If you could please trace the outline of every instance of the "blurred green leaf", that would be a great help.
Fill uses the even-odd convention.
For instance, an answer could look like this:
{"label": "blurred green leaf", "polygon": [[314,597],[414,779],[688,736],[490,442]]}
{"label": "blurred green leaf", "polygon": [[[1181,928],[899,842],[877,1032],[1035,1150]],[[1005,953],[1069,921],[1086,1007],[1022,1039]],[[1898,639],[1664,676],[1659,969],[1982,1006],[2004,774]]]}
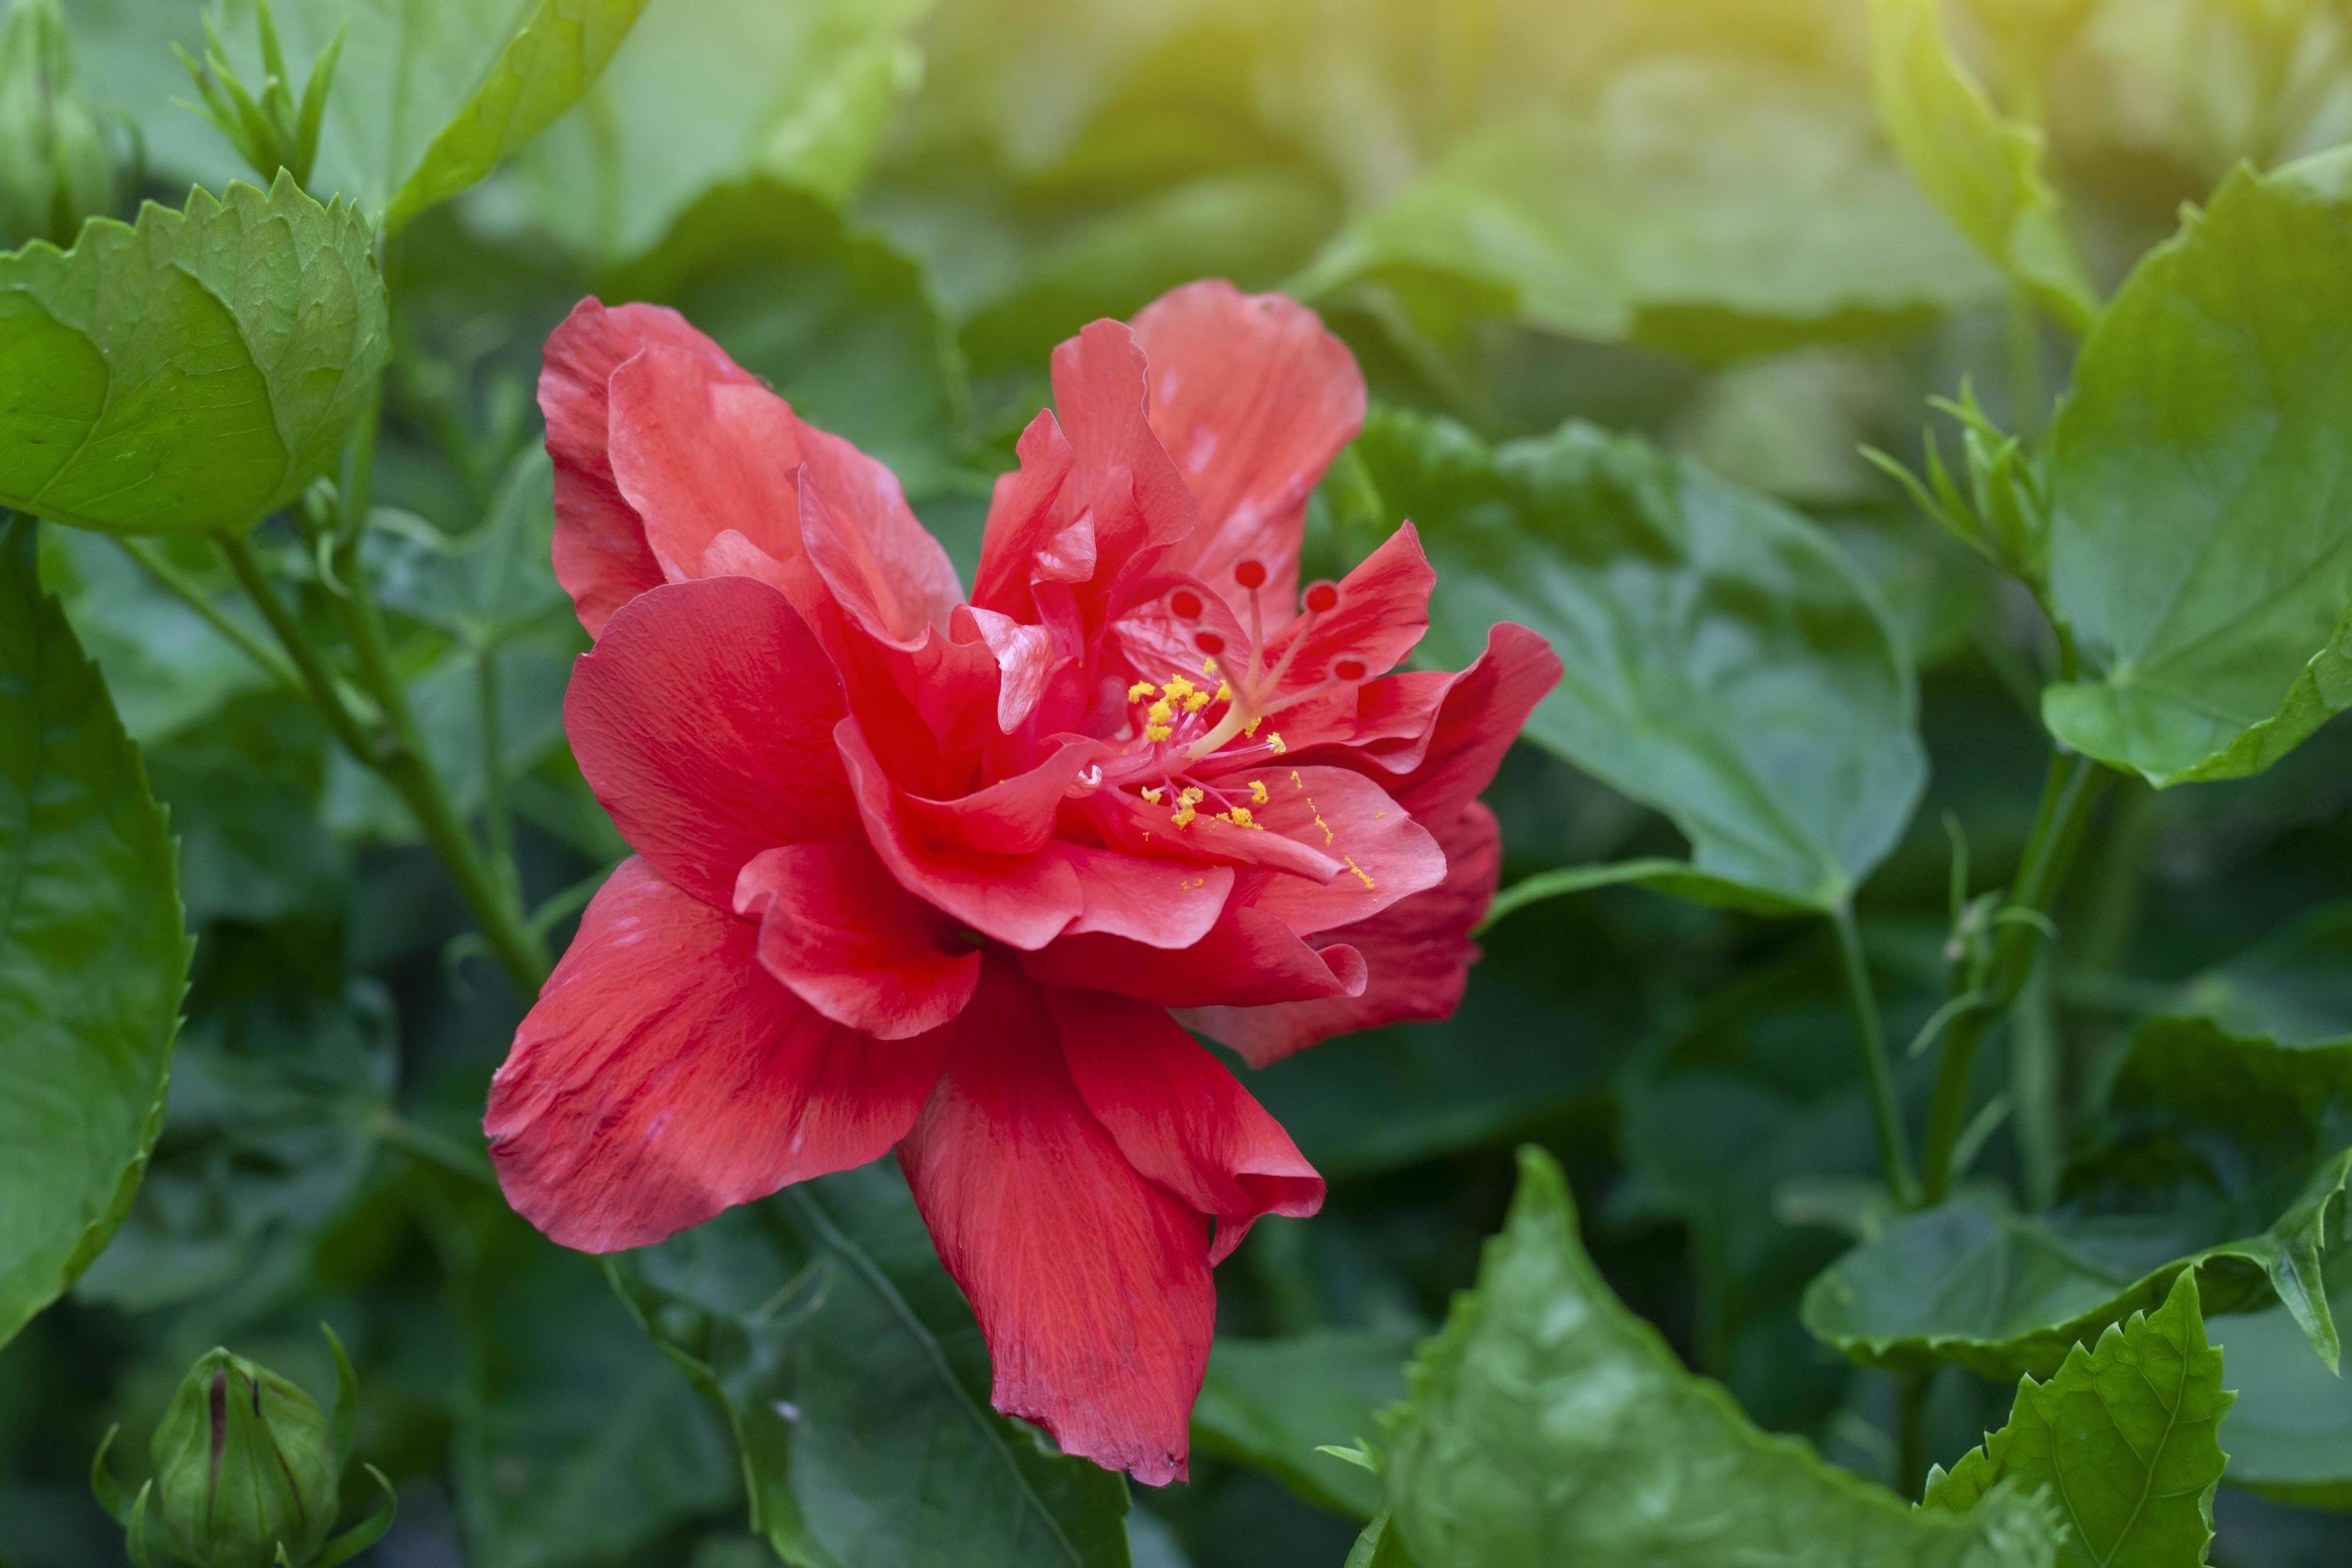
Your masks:
{"label": "blurred green leaf", "polygon": [[1910,1368],[1952,1360],[1990,1377],[2053,1374],[2072,1347],[2161,1300],[2182,1270],[2197,1274],[2207,1309],[2217,1315],[2281,1300],[2327,1367],[2336,1365],[2339,1340],[2323,1283],[2323,1265],[2352,1164],[2352,1037],[2301,1047],[2229,1033],[2207,1017],[2179,1016],[2151,1020],[2136,1034],[2111,1092],[2108,1137],[2073,1162],[2061,1205],[2041,1216],[2014,1215],[1988,1202],[1960,1201],[1903,1219],[1836,1262],[1807,1291],[1804,1320],[1815,1336],[1863,1363]]}
{"label": "blurred green leaf", "polygon": [[354,207],[320,205],[282,176],[268,193],[232,184],[225,199],[193,191],[184,214],[149,204],[134,226],[96,222],[68,253],[38,243],[0,259],[0,504],[118,534],[241,531],[293,499],[337,454],[386,354],[386,306],[369,228]]}
{"label": "blurred green leaf", "polygon": [[1194,1440],[1210,1451],[1269,1472],[1307,1500],[1369,1520],[1381,1508],[1381,1484],[1374,1473],[1317,1450],[1325,1446],[1345,1447],[1373,1437],[1380,1411],[1404,1395],[1403,1366],[1419,1334],[1402,1331],[1320,1329],[1297,1336],[1262,1340],[1221,1337],[1214,1342],[1204,1384],[1193,1412]]}
{"label": "blurred green leaf", "polygon": [[1997,115],[1980,86],[1953,55],[1943,35],[1938,0],[1873,0],[1874,93],[1889,140],[1920,185],[1941,210],[1985,255],[2027,288],[2054,317],[2077,334],[2086,330],[2099,310],[2098,297],[2061,220],[2059,200],[2042,174],[2043,139],[2037,129]]}
{"label": "blurred green leaf", "polygon": [[1924,784],[1914,677],[1873,587],[1804,518],[1629,438],[1572,424],[1548,437],[1489,448],[1457,425],[1377,411],[1357,446],[1388,516],[1417,521],[1438,574],[1425,655],[1439,665],[1467,665],[1496,620],[1518,620],[1548,637],[1567,664],[1567,677],[1530,718],[1528,737],[1672,818],[1691,844],[1694,858],[1673,890],[1703,878],[1794,906],[1828,910],[1844,902],[1898,837]]}
{"label": "blurred green leaf", "polygon": [[1051,1563],[1126,1568],[1124,1479],[1050,1450],[1033,1432],[991,1411],[987,1352],[969,1308],[941,1267],[903,1183],[893,1170],[873,1166],[789,1188],[656,1246],[615,1257],[615,1277],[656,1340],[732,1423],[752,1501],[753,1524],[788,1562],[809,1568],[880,1562],[913,1568],[1025,1568]]}
{"label": "blurred green leaf", "polygon": [[[2237,1396],[2221,1433],[2230,1458],[2224,1482],[2285,1502],[2342,1510],[2352,1508],[2352,1382],[2314,1374],[2307,1339],[2292,1314],[2282,1305],[2263,1311],[2221,1319],[2210,1325]],[[2326,1274],[2335,1312],[2352,1313],[2352,1253],[2339,1249],[2327,1259]]]}
{"label": "blurred green leaf", "polygon": [[920,74],[920,55],[908,35],[930,8],[930,0],[640,0],[646,10],[634,41],[575,110],[549,131],[520,164],[536,218],[576,252],[607,264],[642,256],[709,189],[769,177],[837,206],[855,188],[879,143],[899,96]]}
{"label": "blurred green leaf", "polygon": [[711,1411],[650,1342],[599,1278],[593,1261],[554,1247],[510,1215],[501,1215],[486,1243],[467,1292],[471,1365],[457,1423],[452,1464],[471,1568],[572,1568],[576,1564],[655,1561],[656,1543],[680,1524],[740,1507],[740,1489],[725,1435]]}
{"label": "blurred green leaf", "polygon": [[300,1280],[309,1238],[352,1198],[369,1172],[397,1072],[394,1020],[387,997],[372,983],[356,983],[339,999],[263,994],[199,1012],[175,1054],[170,1115],[129,1218],[116,1239],[76,1286],[77,1300],[144,1312],[219,1291],[263,1302]]}
{"label": "blurred green leaf", "polygon": [[533,446],[517,458],[499,484],[485,518],[471,531],[452,537],[407,514],[379,515],[364,542],[372,581],[381,604],[442,629],[474,647],[498,647],[571,605],[554,576],[551,553],[554,522],[551,463],[542,447]]}
{"label": "blurred green leaf", "polygon": [[170,1061],[193,947],[184,927],[165,816],[150,795],[138,752],[123,733],[96,668],[85,659],[58,604],[42,593],[36,567],[35,522],[20,517],[0,532],[0,878],[12,890],[0,942],[0,1344],[70,1285],[114,1236],[130,1209],[163,1120]]}
{"label": "blurred green leaf", "polygon": [[2161,1307],[2108,1328],[2094,1347],[2075,1346],[2048,1382],[2021,1378],[2010,1422],[1945,1472],[1931,1472],[1924,1500],[1927,1508],[1966,1513],[2005,1480],[2044,1489],[2063,1507],[2065,1521],[2060,1562],[2066,1568],[2192,1568],[2203,1563],[2212,1534],[2212,1498],[2228,1459],[2215,1436],[2235,1397],[2223,1392],[2224,1355],[2208,1344],[2193,1273],[2182,1273]]}
{"label": "blurred green leaf", "polygon": [[2352,373],[2341,347],[2352,339],[2352,153],[2325,155],[2265,176],[2241,171],[2173,240],[2145,258],[2092,331],[2047,446],[2053,588],[2089,664],[2084,679],[2044,692],[2043,718],[2061,742],[2160,785],[2260,773],[2352,699],[2352,498],[2336,481],[2342,426],[2352,417]]}
{"label": "blurred green leaf", "polygon": [[909,489],[919,491],[943,483],[954,475],[966,401],[961,360],[916,267],[882,239],[855,229],[819,199],[768,180],[711,189],[683,214],[659,247],[605,279],[604,292],[614,300],[650,300],[677,307],[743,364],[766,378],[804,417],[856,443],[890,465]]}
{"label": "blurred green leaf", "polygon": [[[112,540],[79,529],[47,530],[41,543],[43,579],[62,602],[85,650],[100,667],[126,730],[132,739],[146,746],[198,727],[236,696],[269,688],[274,679],[185,603],[159,584]],[[156,546],[173,554],[198,552],[217,580],[207,583],[215,605],[244,621],[260,637],[268,637],[267,627],[229,596],[234,591],[208,542],[159,540]]]}
{"label": "blurred green leaf", "polygon": [[1927,1512],[1818,1458],[1808,1444],[1759,1433],[1721,1388],[1685,1373],[1656,1331],[1629,1312],[1608,1289],[1578,1241],[1576,1212],[1557,1163],[1532,1148],[1521,1154],[1519,1189],[1503,1234],[1488,1244],[1476,1289],[1457,1298],[1445,1329],[1425,1344],[1410,1372],[1411,1402],[1390,1430],[1385,1481],[1391,1531],[1421,1568],[1508,1568],[1584,1560],[1690,1568],[1909,1564],[2047,1565],[2055,1561],[2054,1513],[2021,1489],[2000,1489],[1967,1516]]}
{"label": "blurred green leaf", "polygon": [[1441,343],[1455,341],[1470,321],[1496,314],[1576,337],[1637,341],[1709,356],[1908,329],[1995,292],[1994,277],[1882,151],[1868,107],[1840,89],[1760,65],[1689,58],[1649,60],[1615,75],[1580,113],[1543,110],[1476,133],[1401,194],[1351,224],[1297,284],[1315,298],[1369,283],[1391,293],[1418,332]]}
{"label": "blurred green leaf", "polygon": [[152,747],[147,754],[151,777],[180,835],[180,889],[192,928],[220,920],[262,924],[305,915],[331,927],[349,894],[350,859],[320,819],[320,801],[326,772],[326,735],[315,711],[288,693],[232,699],[200,729]]}

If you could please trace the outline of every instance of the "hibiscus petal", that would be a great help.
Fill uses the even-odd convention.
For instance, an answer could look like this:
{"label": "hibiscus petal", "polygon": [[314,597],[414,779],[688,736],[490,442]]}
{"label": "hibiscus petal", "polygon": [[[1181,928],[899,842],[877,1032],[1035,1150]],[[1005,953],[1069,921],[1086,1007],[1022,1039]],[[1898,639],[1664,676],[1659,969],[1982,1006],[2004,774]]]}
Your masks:
{"label": "hibiscus petal", "polygon": [[930,845],[973,849],[997,855],[1020,855],[1038,850],[1051,841],[1064,795],[1104,750],[1098,742],[1072,739],[1058,745],[1041,761],[1023,772],[952,800],[923,797],[901,791],[897,805],[903,821]]}
{"label": "hibiscus petal", "polygon": [[1361,774],[1341,768],[1311,766],[1286,770],[1268,778],[1269,800],[1254,812],[1269,837],[1286,837],[1341,861],[1343,870],[1326,883],[1288,876],[1271,877],[1252,900],[1255,907],[1279,917],[1303,935],[1364,920],[1391,905],[1439,884],[1445,876],[1445,858],[1436,840],[1378,784]]}
{"label": "hibiscus petal", "polygon": [[971,599],[972,604],[1024,620],[1034,615],[1030,585],[1036,580],[1082,582],[1091,577],[1096,564],[1090,531],[1085,537],[1083,559],[1067,559],[1049,550],[1050,542],[1069,526],[1071,508],[1058,504],[1076,459],[1051,410],[1039,412],[1016,443],[1017,468],[995,480]]}
{"label": "hibiscus petal", "polygon": [[902,887],[982,934],[1020,949],[1042,948],[1084,910],[1085,898],[1077,876],[1052,847],[1028,855],[1007,856],[928,842],[905,809],[906,795],[891,783],[856,718],[843,718],[835,728],[834,740],[845,768],[867,837],[882,861]]}
{"label": "hibiscus petal", "polygon": [[866,634],[896,648],[910,649],[921,644],[928,630],[945,628],[950,613],[962,599],[961,584],[943,547],[914,517],[893,474],[841,438],[800,423],[800,450],[805,461],[798,489],[800,531],[807,554],[835,599]]}
{"label": "hibiscus petal", "polygon": [[1206,1221],[1170,1192],[1139,1175],[1076,1089],[1039,988],[1015,972],[992,962],[973,1004],[951,1032],[957,1040],[944,1079],[898,1153],[942,1261],[971,1303],[989,1347],[995,1408],[1041,1425],[1064,1449],[1155,1486],[1187,1476],[1189,1415],[1204,1372],[1214,1317]]}
{"label": "hibiscus petal", "polygon": [[583,625],[593,637],[621,604],[667,580],[645,539],[643,521],[615,485],[607,447],[611,422],[610,383],[616,370],[639,352],[654,345],[678,351],[701,361],[711,376],[747,383],[753,379],[673,310],[635,303],[609,309],[593,297],[582,300],[547,341],[537,395],[547,424],[547,447],[553,463],[556,522],[552,549],[555,575],[572,599]]}
{"label": "hibiscus petal", "polygon": [[791,1183],[863,1163],[882,1154],[913,1124],[943,1065],[946,1036],[881,1045],[817,1016],[761,968],[754,952],[759,928],[669,886],[642,858],[625,861],[588,906],[576,938],[518,1031],[511,1053],[493,1081],[485,1127],[500,1183],[511,1205],[559,1244],[593,1252],[649,1244]]}
{"label": "hibiscus petal", "polygon": [[625,838],[671,882],[731,914],[737,876],[752,857],[779,845],[855,834],[858,821],[832,735],[845,709],[832,668],[788,600],[774,589],[747,577],[663,585],[639,596],[610,618],[601,641],[576,664],[565,703],[565,725],[583,773]]}
{"label": "hibiscus petal", "polygon": [[1323,1204],[1326,1185],[1279,1125],[1215,1058],[1156,1005],[1098,992],[1050,990],[1046,994],[1073,1080],[1088,1106],[1138,1171],[1218,1220],[1210,1262],[1223,1261],[1263,1214],[1311,1216]]}
{"label": "hibiscus petal", "polygon": [[1436,579],[1412,524],[1404,523],[1339,583],[1338,606],[1309,622],[1303,618],[1269,640],[1265,656],[1270,667],[1290,659],[1282,685],[1286,691],[1316,687],[1333,674],[1332,665],[1343,658],[1358,661],[1370,675],[1383,674],[1402,660],[1428,630],[1428,601]]}
{"label": "hibiscus petal", "polygon": [[1278,1003],[1360,995],[1367,985],[1367,966],[1354,948],[1337,942],[1318,948],[1310,946],[1276,915],[1230,900],[1214,927],[1196,943],[1172,950],[1108,934],[1066,934],[1037,952],[1021,955],[1024,969],[1045,984],[1113,992],[1169,1006],[1265,1006]]}
{"label": "hibiscus petal", "polygon": [[[1181,540],[1192,531],[1197,512],[1192,494],[1151,426],[1148,416],[1147,360],[1132,331],[1123,323],[1106,320],[1091,322],[1076,336],[1057,346],[1052,357],[1052,382],[1056,409],[1075,459],[1067,490],[1083,503],[1097,509],[1097,547],[1101,555],[1094,579],[1098,582],[1133,549]],[[1135,514],[1133,533],[1108,530],[1099,496],[1131,486]],[[1125,487],[1115,480],[1122,468],[1128,477]]]}
{"label": "hibiscus petal", "polygon": [[1335,455],[1360,431],[1366,406],[1365,384],[1351,355],[1308,309],[1281,295],[1246,295],[1220,279],[1181,286],[1144,309],[1131,325],[1149,363],[1150,422],[1188,482],[1199,510],[1193,533],[1171,548],[1166,564],[1202,576],[1231,595],[1234,564],[1250,558],[1266,567],[1266,606],[1294,604],[1307,498]]}
{"label": "hibiscus petal", "polygon": [[1486,651],[1445,689],[1424,754],[1412,770],[1388,784],[1391,792],[1417,816],[1441,816],[1475,797],[1487,786],[1534,707],[1559,682],[1564,667],[1546,639],[1518,624],[1505,622],[1491,628]]}
{"label": "hibiscus petal", "polygon": [[654,345],[620,366],[611,380],[610,461],[618,490],[643,519],[646,541],[667,580],[677,582],[711,575],[705,558],[719,536],[732,531],[779,563],[800,557],[796,492],[800,423],[784,402],[759,383],[723,374],[700,355]]}
{"label": "hibiscus petal", "polygon": [[899,888],[866,845],[840,842],[793,845],[765,851],[745,866],[736,887],[736,911],[760,921],[758,958],[767,970],[820,1015],[882,1040],[904,1040],[950,1023],[970,1000],[979,975],[980,956],[939,912]]}
{"label": "hibiscus petal", "polygon": [[1235,1049],[1254,1066],[1263,1066],[1333,1036],[1402,1022],[1441,1019],[1451,1015],[1462,998],[1468,967],[1479,954],[1469,935],[1491,902],[1500,871],[1499,833],[1492,812],[1475,801],[1448,816],[1427,823],[1444,849],[1448,875],[1440,886],[1396,904],[1368,921],[1327,933],[1360,951],[1370,980],[1358,995],[1254,1007],[1217,1006],[1180,1013],[1182,1023]]}
{"label": "hibiscus petal", "polygon": [[1100,933],[1120,936],[1158,947],[1182,949],[1196,943],[1213,927],[1235,882],[1231,867],[1144,858],[1089,846],[1063,844],[1055,847],[1077,876],[1084,901],[1080,914],[1067,928],[1068,934]]}

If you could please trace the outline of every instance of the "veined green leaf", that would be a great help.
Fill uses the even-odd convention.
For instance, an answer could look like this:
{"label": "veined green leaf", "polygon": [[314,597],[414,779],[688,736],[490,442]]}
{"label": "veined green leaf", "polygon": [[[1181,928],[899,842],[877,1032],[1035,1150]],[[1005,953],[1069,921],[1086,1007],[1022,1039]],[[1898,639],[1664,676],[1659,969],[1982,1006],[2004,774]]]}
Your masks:
{"label": "veined green leaf", "polygon": [[[2284,1502],[2352,1510],[2352,1381],[2315,1373],[2307,1339],[2294,1315],[2282,1305],[2265,1310],[2221,1319],[2210,1325],[2217,1348],[2222,1352],[2236,1399],[2221,1435],[2231,1458],[2224,1482]],[[2339,1316],[2352,1312],[2352,1251],[2339,1248],[2329,1255],[2325,1271],[2334,1310]]]}
{"label": "veined green leaf", "polygon": [[38,584],[32,520],[20,518],[0,532],[0,884],[11,889],[0,928],[0,1343],[70,1286],[110,1239],[129,1211],[163,1119],[169,1065],[193,945],[184,931],[167,826],[95,668],[85,659],[60,609]]}
{"label": "veined green leaf", "polygon": [[902,1181],[878,1165],[805,1184],[614,1261],[616,1279],[659,1343],[732,1423],[752,1501],[753,1525],[788,1562],[808,1568],[884,1563],[916,1568],[1126,1568],[1123,1479],[1048,1450],[1034,1434],[992,1411],[986,1349],[967,1305],[941,1267]]}
{"label": "veined green leaf", "polygon": [[294,499],[336,456],[386,354],[386,305],[367,224],[351,206],[321,206],[282,176],[268,193],[233,184],[221,200],[196,189],[182,213],[149,204],[133,226],[94,221],[69,252],[38,243],[0,257],[0,505],[112,533],[240,531]]}
{"label": "veined green leaf", "polygon": [[1645,861],[1625,875],[1715,902],[1826,910],[1843,903],[1896,840],[1925,782],[1913,672],[1874,589],[1825,536],[1801,516],[1642,444],[1580,425],[1492,449],[1454,423],[1377,410],[1357,447],[1387,515],[1415,520],[1439,572],[1425,652],[1444,666],[1470,663],[1495,621],[1517,620],[1547,636],[1568,666],[1563,682],[1534,712],[1527,734],[1633,798],[1665,813],[1692,844],[1691,865]]}
{"label": "veined green leaf", "polygon": [[2228,1460],[2216,1436],[2236,1396],[2222,1391],[2224,1354],[2208,1343],[2193,1273],[2182,1272],[2161,1307],[2107,1329],[2094,1347],[2075,1346],[2049,1381],[2021,1378],[2011,1420],[1950,1469],[1931,1475],[1924,1500],[1927,1508],[1966,1511],[2005,1480],[2046,1489],[2061,1506],[2064,1525],[2060,1562],[2066,1568],[2196,1568],[2213,1537],[2212,1497]]}
{"label": "veined green leaf", "polygon": [[2343,431],[2352,409],[2352,153],[2331,153],[2268,174],[2233,174],[2204,213],[2143,260],[2092,331],[2047,446],[2053,590],[2089,666],[2083,679],[2044,692],[2043,719],[2060,741],[2159,785],[2260,773],[2352,700],[2352,491],[2338,482]]}
{"label": "veined green leaf", "polygon": [[1847,1568],[2047,1565],[2055,1561],[2054,1513],[2023,1488],[1999,1488],[1966,1516],[1923,1510],[1820,1459],[1803,1441],[1760,1433],[1720,1387],[1685,1373],[1659,1334],[1613,1298],[1579,1244],[1575,1211],[1557,1163],[1532,1148],[1522,1153],[1520,1187],[1503,1233],[1488,1244],[1476,1289],[1458,1298],[1445,1328],[1423,1347],[1409,1374],[1411,1399],[1388,1433],[1388,1530],[1421,1568],[1538,1568],[1569,1562],[1652,1564],[1658,1568]]}
{"label": "veined green leaf", "polygon": [[1296,286],[1313,297],[1368,284],[1391,292],[1421,333],[1445,343],[1478,317],[1507,316],[1549,331],[1605,341],[1631,339],[1710,355],[1875,333],[1916,324],[1997,290],[1996,278],[1884,153],[1869,110],[1838,89],[1768,67],[1689,58],[1655,60],[1619,74],[1580,113],[1540,109],[1476,134],[1402,192],[1345,228]]}
{"label": "veined green leaf", "polygon": [[1924,191],[1981,252],[2030,289],[2051,313],[2077,334],[2086,330],[2098,311],[2098,298],[2061,219],[2058,198],[2042,174],[2042,137],[2036,129],[1998,116],[1979,86],[1954,57],[1942,33],[1938,0],[1873,0],[1874,93],[1889,140]]}

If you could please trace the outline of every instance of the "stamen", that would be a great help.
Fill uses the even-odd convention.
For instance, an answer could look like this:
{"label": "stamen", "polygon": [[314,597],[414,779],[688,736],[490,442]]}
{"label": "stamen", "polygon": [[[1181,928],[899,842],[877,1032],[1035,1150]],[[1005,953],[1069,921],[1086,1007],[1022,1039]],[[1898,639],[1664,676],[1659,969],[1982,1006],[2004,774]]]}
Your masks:
{"label": "stamen", "polygon": [[1264,563],[1253,558],[1240,561],[1234,569],[1234,581],[1243,588],[1253,591],[1264,585],[1269,574]]}

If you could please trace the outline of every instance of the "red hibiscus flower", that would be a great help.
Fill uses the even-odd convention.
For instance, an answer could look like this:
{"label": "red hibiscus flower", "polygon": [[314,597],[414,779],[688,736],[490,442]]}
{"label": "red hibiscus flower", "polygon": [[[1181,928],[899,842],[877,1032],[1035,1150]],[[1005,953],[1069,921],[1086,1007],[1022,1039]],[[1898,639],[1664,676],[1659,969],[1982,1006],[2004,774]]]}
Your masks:
{"label": "red hibiscus flower", "polygon": [[1315,1213],[1324,1183],[1189,1026],[1261,1065],[1332,1034],[1452,1011],[1497,875],[1497,827],[1475,796],[1560,665],[1539,637],[1506,624],[1467,671],[1390,673],[1423,633],[1433,574],[1408,523],[1342,582],[1297,585],[1305,505],[1320,472],[1360,426],[1365,393],[1349,353],[1296,302],[1201,282],[1063,344],[1052,361],[1057,413],[1040,413],[996,489],[970,598],[886,468],[795,413],[671,310],[584,301],[550,340],[540,392],[556,476],[555,568],[597,645],[575,668],[565,721],[583,773],[635,852],[598,894],[495,1079],[486,1125],[509,1201],[558,1243],[592,1251],[646,1245],[792,1183],[897,1152],[944,1262],[972,1304],[991,1350],[996,1407],[1044,1426],[1066,1449],[1157,1485],[1185,1475],[1188,1420],[1213,1335],[1212,1270],[1261,1215]]}

